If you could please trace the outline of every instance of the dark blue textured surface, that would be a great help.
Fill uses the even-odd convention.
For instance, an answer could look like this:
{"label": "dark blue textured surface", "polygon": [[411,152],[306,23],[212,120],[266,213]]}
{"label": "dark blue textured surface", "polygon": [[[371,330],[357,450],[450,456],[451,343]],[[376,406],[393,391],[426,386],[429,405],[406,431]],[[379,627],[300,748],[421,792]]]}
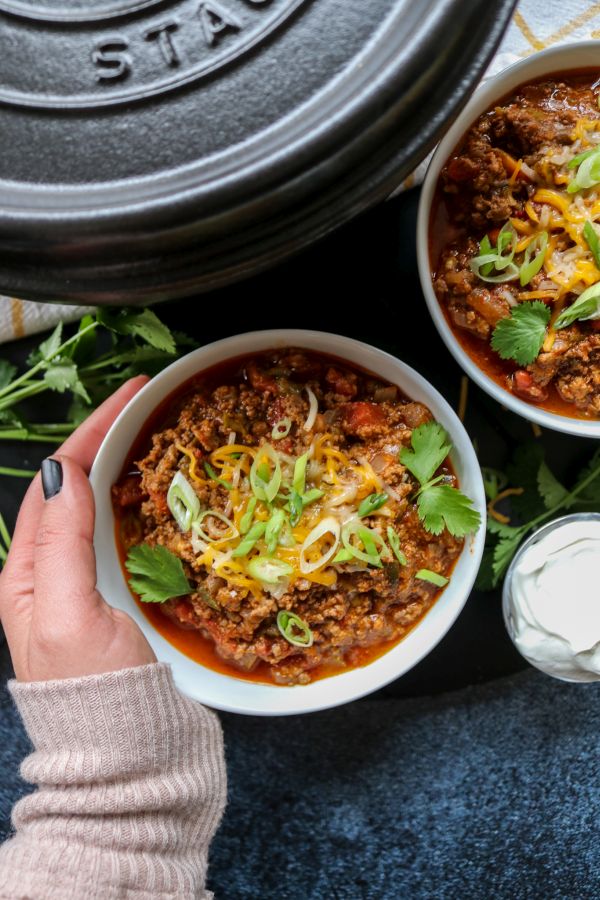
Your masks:
{"label": "dark blue textured surface", "polygon": [[[230,799],[226,817],[211,850],[210,884],[220,900],[378,900],[382,898],[481,900],[508,898],[579,900],[600,896],[600,861],[597,849],[600,808],[600,686],[565,685],[530,670],[515,676],[431,698],[378,697],[312,716],[277,719],[222,716],[227,744]],[[6,836],[10,807],[23,788],[15,768],[29,746],[5,692],[0,705],[0,834]],[[9,671],[4,647],[3,675]]]}
{"label": "dark blue textured surface", "polygon": [[230,783],[230,800],[226,818],[212,849],[211,885],[226,900],[299,898],[349,900],[385,898],[480,900],[504,898],[548,898],[564,900],[600,897],[600,860],[598,856],[600,687],[565,685],[530,670],[515,676],[430,699],[377,698],[302,719],[262,720],[224,716]]}

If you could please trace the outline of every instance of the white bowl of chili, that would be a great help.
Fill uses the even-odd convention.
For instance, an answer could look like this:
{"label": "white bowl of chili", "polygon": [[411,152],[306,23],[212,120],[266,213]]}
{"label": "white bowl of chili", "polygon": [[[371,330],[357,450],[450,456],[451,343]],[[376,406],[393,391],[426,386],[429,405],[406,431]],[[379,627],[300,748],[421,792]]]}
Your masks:
{"label": "white bowl of chili", "polygon": [[[571,323],[565,313],[588,288],[600,298],[600,289],[589,286],[600,279],[600,244],[594,252],[581,231],[588,218],[597,219],[600,182],[570,193],[567,188],[577,169],[577,156],[590,147],[595,153],[598,104],[597,78],[600,43],[591,41],[556,47],[534,54],[485,82],[449,129],[432,157],[422,189],[417,226],[417,253],[421,285],[433,322],[450,352],[469,377],[502,405],[538,425],[574,435],[600,438],[600,319],[581,318]],[[576,118],[576,91],[584,91],[594,122],[587,130],[583,118]],[[600,317],[600,299],[590,312]]]}
{"label": "white bowl of chili", "polygon": [[[96,526],[95,541],[98,569],[98,586],[104,597],[113,605],[128,612],[140,626],[160,659],[172,665],[176,682],[182,691],[195,699],[218,709],[253,715],[280,715],[304,713],[331,707],[354,700],[380,688],[404,674],[430,652],[450,628],[466,602],[478,571],[484,544],[485,499],[481,474],[474,450],[462,423],[441,395],[415,371],[391,355],[363,343],[333,334],[301,330],[282,330],[250,333],[229,338],[203,347],[182,358],[154,378],[130,403],[110,429],[98,453],[90,476],[96,500]],[[441,519],[441,536],[435,537],[430,531],[427,538],[429,559],[444,559],[445,547],[453,547],[453,555],[446,586],[436,596],[427,610],[393,646],[382,645],[380,654],[372,655],[367,664],[362,665],[360,656],[344,669],[326,669],[338,672],[305,684],[284,685],[252,680],[251,674],[239,672],[225,662],[199,662],[190,656],[190,649],[159,624],[156,619],[158,604],[143,604],[135,600],[129,588],[122,565],[110,488],[122,479],[127,459],[139,458],[132,449],[136,444],[141,449],[140,434],[149,427],[152,434],[156,434],[157,415],[168,418],[168,410],[185,385],[194,379],[195,391],[206,382],[207,373],[221,371],[228,361],[233,365],[242,357],[247,357],[243,371],[245,377],[253,359],[262,359],[261,354],[284,352],[284,348],[293,348],[328,363],[337,362],[340,368],[323,368],[329,384],[334,384],[337,398],[342,397],[354,372],[363,377],[369,390],[377,390],[384,384],[383,394],[378,395],[389,417],[398,421],[408,453],[405,473],[415,471],[419,473],[420,481],[409,484],[404,492],[407,498],[404,505],[395,506],[394,491],[384,499],[384,490],[374,502],[374,493],[360,501],[364,523],[370,520],[365,516],[376,513],[364,510],[364,503],[369,502],[376,510],[378,502],[383,507],[387,502],[401,513],[419,520],[414,495],[418,489],[436,506],[435,497],[450,496],[451,506],[457,500],[458,491],[452,492],[458,484],[462,498],[458,503],[462,510],[453,512],[460,517],[467,510],[462,530],[469,532],[460,541],[449,533]],[[372,563],[362,564],[362,571],[381,562],[378,572],[388,572],[387,566],[394,566],[395,577],[405,578],[400,563],[403,556],[409,567],[414,564],[412,554],[421,551],[395,541],[395,551],[388,527],[389,546],[375,534],[377,548],[369,547],[367,533],[365,543],[352,543],[352,536],[345,545],[338,543],[335,548],[351,547],[351,563],[360,563],[356,549],[361,546]],[[378,403],[358,400],[343,403],[344,427],[353,435],[352,440],[358,447],[365,436],[371,434],[369,423],[363,432],[365,407],[375,407]],[[413,585],[414,597],[418,596],[417,583],[439,586],[438,581],[431,580],[436,573],[428,569],[422,569],[414,575]],[[320,412],[313,409],[313,400],[307,396],[308,417],[303,427],[321,429]],[[204,489],[222,493],[225,501],[232,487],[224,484],[225,478],[213,480],[215,473],[212,469],[211,480]],[[180,476],[183,470],[191,477],[191,470],[181,455],[177,477],[184,497],[187,489]],[[421,419],[421,439],[430,441],[425,451],[412,441],[419,428],[415,415]],[[245,446],[231,443],[231,450],[235,449],[236,465],[243,466]],[[246,562],[240,542],[249,536],[247,529],[238,539],[236,560]],[[160,444],[158,457],[164,462],[170,452],[174,460],[178,454]],[[332,470],[331,490],[343,493],[346,487],[335,484],[335,465]],[[164,523],[158,541],[168,543]],[[311,577],[314,567],[312,563],[301,570]],[[282,467],[285,473],[286,453],[279,451]],[[393,393],[397,398],[397,415],[390,399]],[[408,595],[404,599],[404,612],[411,606]],[[317,478],[309,464],[306,477]],[[329,511],[329,519],[334,519],[330,511],[340,498],[337,494]],[[273,478],[274,467],[260,478]],[[256,472],[246,480],[256,486]],[[260,389],[268,397],[269,388],[266,382]],[[338,451],[332,451],[326,458],[336,460]],[[206,457],[218,465],[219,455]],[[409,407],[414,426],[408,427]],[[297,632],[291,634],[292,639],[301,639],[302,635]],[[431,414],[433,422],[423,412],[425,406]],[[324,533],[322,519],[316,529]],[[207,474],[211,472],[211,463],[205,463]],[[243,472],[237,486],[245,483]],[[432,495],[437,486],[443,494]],[[182,529],[188,525],[180,515]],[[230,513],[235,524],[238,520],[235,513]],[[296,461],[293,466],[295,477],[298,470]],[[309,490],[303,496],[310,503]],[[428,480],[437,482],[433,486],[425,484]],[[329,399],[329,408],[338,401]],[[414,476],[406,474],[407,484]],[[277,506],[277,498],[273,497],[272,506]],[[409,534],[400,527],[398,534]],[[205,553],[202,541],[198,550]],[[246,575],[251,567],[247,564],[244,570]],[[137,589],[143,591],[145,586],[138,584]],[[255,463],[261,460],[256,451]],[[340,371],[345,375],[346,381],[340,378]],[[279,630],[284,633],[278,616]],[[331,549],[326,547],[323,559]],[[361,421],[354,422],[359,412]],[[324,504],[322,497],[315,505]],[[358,567],[351,564],[349,572]],[[438,422],[443,430],[433,426]],[[282,505],[279,515],[284,518]],[[318,453],[312,457],[317,463]],[[376,600],[378,596],[376,592],[371,595]],[[443,513],[452,516],[452,510]],[[317,569],[317,575],[326,569]],[[321,626],[311,623],[313,629]],[[298,391],[294,395],[298,404]],[[148,477],[147,467],[143,477]],[[338,569],[346,563],[339,562]],[[227,445],[220,450],[227,452]],[[263,487],[271,482],[263,481]]]}

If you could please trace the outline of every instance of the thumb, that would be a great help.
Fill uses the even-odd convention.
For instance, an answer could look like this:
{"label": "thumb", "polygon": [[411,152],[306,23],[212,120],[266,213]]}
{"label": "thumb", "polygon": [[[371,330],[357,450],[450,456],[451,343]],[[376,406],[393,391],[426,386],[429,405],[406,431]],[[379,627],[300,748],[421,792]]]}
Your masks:
{"label": "thumb", "polygon": [[42,487],[45,498],[37,531],[34,555],[34,619],[42,618],[47,622],[77,625],[103,602],[96,588],[96,565],[93,544],[95,509],[93,494],[87,477],[80,465],[68,457],[59,455],[42,462]]}

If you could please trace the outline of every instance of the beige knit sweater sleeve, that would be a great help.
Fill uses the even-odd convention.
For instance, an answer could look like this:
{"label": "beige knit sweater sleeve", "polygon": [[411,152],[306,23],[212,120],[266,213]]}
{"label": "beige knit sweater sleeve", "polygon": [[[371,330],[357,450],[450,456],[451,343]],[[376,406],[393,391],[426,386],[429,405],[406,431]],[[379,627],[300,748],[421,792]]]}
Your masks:
{"label": "beige knit sweater sleeve", "polygon": [[35,750],[24,762],[21,770],[24,778],[39,789],[17,803],[12,814],[16,834],[0,848],[0,898],[31,900],[148,900],[200,898],[213,896],[204,889],[209,844],[221,817],[227,792],[221,729],[215,714],[177,693],[169,667],[158,663],[111,673],[61,681],[9,684]]}

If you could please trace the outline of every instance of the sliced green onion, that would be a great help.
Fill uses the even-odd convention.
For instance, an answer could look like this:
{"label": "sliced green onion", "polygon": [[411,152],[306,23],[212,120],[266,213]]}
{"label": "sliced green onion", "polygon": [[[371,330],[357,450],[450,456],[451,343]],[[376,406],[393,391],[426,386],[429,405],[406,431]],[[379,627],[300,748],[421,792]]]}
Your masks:
{"label": "sliced green onion", "polygon": [[[383,540],[380,535],[376,532],[363,526],[360,520],[355,520],[346,524],[343,528],[341,534],[342,542],[345,548],[349,552],[356,558],[370,565],[381,568],[382,564],[377,548],[378,544],[383,551],[387,549]],[[365,549],[361,550],[352,543],[352,537],[357,535]]]}
{"label": "sliced green onion", "polygon": [[258,501],[256,497],[251,497],[249,501],[245,512],[240,521],[240,533],[243,535],[247,533],[251,526],[256,506]]}
{"label": "sliced green onion", "polygon": [[[208,543],[224,540],[230,540],[239,535],[239,533],[234,523],[226,516],[218,510],[210,509],[201,511],[192,524],[193,531],[203,540]],[[205,518],[213,518],[219,520],[228,527],[216,537],[212,537],[205,532],[201,525]]]}
{"label": "sliced green onion", "polygon": [[283,547],[290,548],[296,546],[296,541],[292,533],[289,521],[285,520],[279,538],[279,545]]}
{"label": "sliced green onion", "polygon": [[494,265],[497,258],[487,254],[486,256],[476,257],[470,260],[470,268],[480,279],[486,282],[496,284],[506,283],[515,280],[519,277],[519,269],[516,264],[512,263],[508,264],[502,274],[494,275],[484,275],[483,270],[491,261]]}
{"label": "sliced green onion", "polygon": [[566,327],[577,320],[583,321],[592,320],[600,318],[600,281],[585,290],[572,305],[562,311],[554,323],[554,329],[560,329]]}
{"label": "sliced green onion", "polygon": [[281,509],[276,509],[273,513],[266,525],[265,534],[265,539],[267,546],[267,553],[272,554],[274,553],[278,543],[280,534],[285,521],[285,512]]}
{"label": "sliced green onion", "polygon": [[387,533],[388,541],[393,553],[400,564],[404,566],[407,565],[407,558],[401,549],[399,537],[396,531],[390,526],[387,529]]}
{"label": "sliced green onion", "polygon": [[591,221],[586,221],[583,231],[583,234],[593,256],[596,267],[600,270],[600,239]]}
{"label": "sliced green onion", "polygon": [[[260,500],[272,502],[279,490],[282,479],[281,463],[277,453],[269,444],[265,444],[259,448],[250,471],[250,482],[255,496]],[[263,461],[266,456],[272,465],[272,472],[268,462]]]}
{"label": "sliced green onion", "polygon": [[[519,269],[513,261],[518,240],[518,236],[511,224],[507,223],[501,229],[498,236],[496,250],[492,249],[489,239],[486,235],[480,244],[480,254],[469,261],[471,271],[484,281],[491,283],[503,283],[516,279],[519,274]],[[490,275],[493,268],[498,274]],[[505,255],[505,251],[510,247],[510,252]]]}
{"label": "sliced green onion", "polygon": [[567,166],[568,169],[572,169],[578,166],[586,159],[590,156],[598,152],[598,147],[593,147],[593,148],[581,153],[570,160]]}
{"label": "sliced green onion", "polygon": [[342,548],[336,555],[333,559],[331,563],[343,563],[349,561],[353,558],[353,554],[345,548]]}
{"label": "sliced green onion", "polygon": [[363,500],[359,506],[358,511],[358,516],[362,518],[370,515],[374,512],[382,507],[388,501],[388,495],[384,493],[373,493],[363,499]]}
{"label": "sliced green onion", "polygon": [[[479,243],[480,255],[487,255],[492,253],[493,248],[487,233]],[[491,272],[494,266],[492,262],[480,266],[481,276],[489,275]]]}
{"label": "sliced green onion", "polygon": [[[567,187],[567,193],[574,193],[582,189],[586,189],[592,187],[600,182],[600,147],[596,147],[592,152],[588,152],[580,155],[581,160],[574,178]],[[570,162],[574,163],[575,159]]]}
{"label": "sliced green onion", "polygon": [[286,417],[275,423],[272,429],[272,438],[275,440],[284,439],[289,433],[292,426],[292,421],[290,418]]}
{"label": "sliced green onion", "polygon": [[510,246],[513,248],[511,253],[506,259],[510,262],[514,255],[516,244],[518,241],[518,236],[515,229],[509,221],[501,229],[498,235],[497,242],[497,253],[502,257],[501,264],[505,259],[503,256],[505,250]]}
{"label": "sliced green onion", "polygon": [[268,523],[262,522],[254,523],[238,546],[233,550],[232,557],[237,557],[246,556],[254,547],[257,542],[264,534]]}
{"label": "sliced green onion", "polygon": [[314,638],[313,633],[307,624],[297,615],[286,610],[280,610],[277,616],[277,627],[282,635],[288,642],[294,646],[303,647],[307,648],[313,645]]}
{"label": "sliced green onion", "polygon": [[183,474],[179,470],[174,476],[169,487],[167,495],[167,505],[177,524],[182,532],[187,532],[200,512],[200,501],[194,489]]}
{"label": "sliced green onion", "polygon": [[206,472],[210,479],[214,481],[228,490],[234,489],[232,483],[224,479],[218,477],[214,469],[208,462],[204,462],[204,468]]}
{"label": "sliced green onion", "polygon": [[302,495],[305,491],[305,486],[306,470],[308,459],[308,453],[305,453],[297,459],[294,467],[293,480],[293,488],[298,494]]}
{"label": "sliced green onion", "polygon": [[323,498],[325,491],[315,488],[303,494],[301,499],[304,507],[309,505],[317,500]]}
{"label": "sliced green onion", "polygon": [[[311,530],[302,544],[299,557],[300,569],[303,574],[309,574],[326,565],[336,553],[339,548],[341,527],[339,521],[335,518],[331,516],[323,519]],[[309,549],[329,533],[333,538],[331,546],[314,561],[309,561],[306,556]]]}
{"label": "sliced green onion", "polygon": [[416,573],[415,578],[431,583],[438,587],[443,587],[448,584],[448,580],[446,577],[427,569],[421,569]]}
{"label": "sliced green onion", "polygon": [[293,528],[299,521],[304,508],[304,504],[301,496],[294,488],[290,493],[288,504],[289,504],[290,516],[290,523]]}
{"label": "sliced green onion", "polygon": [[247,565],[247,570],[250,575],[258,580],[268,584],[276,584],[281,580],[286,578],[293,573],[293,567],[288,563],[278,559],[269,557],[258,556],[252,559]]}
{"label": "sliced green onion", "polygon": [[377,549],[377,545],[373,537],[374,533],[369,529],[365,527],[357,528],[357,533],[363,544],[368,555],[374,558],[380,558]]}
{"label": "sliced green onion", "polygon": [[[520,283],[523,287],[527,285],[537,273],[541,270],[546,256],[548,245],[548,231],[542,231],[529,243],[525,251],[524,257],[524,261],[520,268]],[[535,248],[538,251],[532,260],[531,255]]]}

